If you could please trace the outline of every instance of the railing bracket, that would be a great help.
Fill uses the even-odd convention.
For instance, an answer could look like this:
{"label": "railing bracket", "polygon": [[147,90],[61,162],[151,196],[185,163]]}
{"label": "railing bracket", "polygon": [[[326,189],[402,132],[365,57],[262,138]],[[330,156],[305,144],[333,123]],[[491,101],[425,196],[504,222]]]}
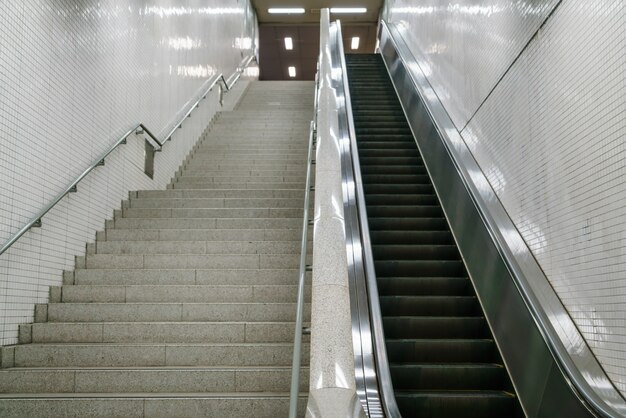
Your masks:
{"label": "railing bracket", "polygon": [[77,185],[72,186],[69,190],[69,193],[76,193],[77,191]]}
{"label": "railing bracket", "polygon": [[97,166],[104,166],[105,164],[105,160],[104,159],[100,160],[97,164]]}
{"label": "railing bracket", "polygon": [[34,227],[38,228],[42,226],[42,221],[43,220],[39,219],[33,223],[32,226],[33,227]]}

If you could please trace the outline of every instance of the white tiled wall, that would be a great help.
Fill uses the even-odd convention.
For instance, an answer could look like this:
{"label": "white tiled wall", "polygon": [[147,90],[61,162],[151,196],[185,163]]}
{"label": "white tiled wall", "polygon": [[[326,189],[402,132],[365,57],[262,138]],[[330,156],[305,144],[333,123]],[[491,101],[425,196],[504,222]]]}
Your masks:
{"label": "white tiled wall", "polygon": [[[626,395],[626,16],[626,3],[622,0],[564,0],[550,13],[555,1],[506,1],[476,2],[461,12],[469,1],[445,2],[446,6],[430,7],[431,1],[389,0],[387,6],[388,20],[401,23],[415,55],[425,61],[432,72],[428,77],[504,206],[591,348],[618,389]],[[423,24],[432,27],[442,25],[449,29],[430,32]],[[423,23],[429,13],[435,18],[432,23]],[[492,15],[480,13],[486,7],[492,7]]]}
{"label": "white tiled wall", "polygon": [[462,129],[485,98],[548,15],[558,0],[525,0],[521,1],[507,0],[387,0],[387,21],[399,24],[406,41],[413,46],[414,53],[419,53],[420,63],[438,96],[458,129]]}
{"label": "white tiled wall", "polygon": [[[172,127],[178,113],[195,95],[206,80],[217,73],[231,74],[244,57],[252,53],[256,36],[256,19],[249,0],[139,0],[123,1],[24,0],[15,2],[0,2],[0,244],[4,243],[65,187],[134,123],[143,122],[155,133],[163,135]],[[156,157],[154,181],[143,174],[143,139],[133,136],[106,160],[106,165],[97,169],[79,184],[79,192],[68,196],[43,219],[43,227],[31,230],[0,258],[0,344],[16,343],[17,324],[32,321],[33,303],[46,301],[48,286],[60,284],[62,269],[72,269],[74,256],[83,254],[85,243],[91,241],[130,190],[164,188],[202,131],[219,108],[215,90]]]}

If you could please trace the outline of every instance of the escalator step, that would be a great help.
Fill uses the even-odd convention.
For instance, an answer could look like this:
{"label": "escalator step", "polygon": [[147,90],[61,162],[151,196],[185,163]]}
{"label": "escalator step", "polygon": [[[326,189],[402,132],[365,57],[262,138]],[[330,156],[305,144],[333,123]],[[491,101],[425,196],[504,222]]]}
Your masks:
{"label": "escalator step", "polygon": [[456,245],[400,245],[387,244],[383,245],[372,245],[372,250],[374,257],[377,261],[393,260],[396,261],[404,260],[408,261],[429,260],[444,261],[460,259]]}
{"label": "escalator step", "polygon": [[462,261],[442,260],[374,260],[376,275],[387,276],[424,277],[440,276],[453,277],[466,277],[467,275]]}
{"label": "escalator step", "polygon": [[410,195],[419,194],[430,195],[434,194],[434,189],[432,185],[428,184],[364,184],[363,186],[366,196],[368,193],[375,194],[381,194],[385,193],[390,194],[412,194]]}
{"label": "escalator step", "polygon": [[446,317],[459,316],[464,317],[481,316],[482,312],[477,300],[474,296],[406,296],[380,296],[380,305],[383,316],[427,316]]}
{"label": "escalator step", "polygon": [[419,295],[442,296],[466,296],[473,295],[473,290],[471,283],[467,277],[383,277],[379,275],[377,278],[379,296],[400,295],[406,296]]}
{"label": "escalator step", "polygon": [[377,218],[369,216],[368,222],[369,224],[369,229],[375,231],[414,231],[418,230],[427,231],[448,231],[448,225],[444,217],[434,218]]}
{"label": "escalator step", "polygon": [[505,370],[502,365],[486,363],[456,363],[454,364],[391,364],[390,368],[394,389],[398,390],[431,391],[459,391],[498,390],[505,386],[506,376]]}
{"label": "escalator step", "polygon": [[373,205],[368,207],[367,210],[368,216],[373,217],[395,217],[399,218],[414,217],[421,217],[432,218],[443,217],[443,212],[440,206],[436,205],[421,205],[417,206],[409,205],[396,205],[393,197],[389,197],[390,202],[388,206],[382,205]]}
{"label": "escalator step", "polygon": [[[430,185],[431,183],[427,174],[388,174],[381,175],[369,174],[365,174],[361,176],[364,183],[371,184],[423,184]],[[378,153],[386,153],[388,150],[374,150]],[[371,150],[362,150],[361,153],[364,153]],[[400,154],[404,150],[396,150]]]}
{"label": "escalator step", "polygon": [[359,150],[370,149],[385,149],[389,148],[398,149],[415,149],[415,145],[412,140],[400,141],[385,140],[381,141],[361,141],[359,144]]}
{"label": "escalator step", "polygon": [[380,142],[386,145],[387,141],[392,142],[399,141],[411,143],[414,146],[415,143],[412,134],[396,134],[374,135],[369,135],[365,133],[361,133],[359,137],[359,144],[366,144],[369,142]]}
{"label": "escalator step", "polygon": [[406,338],[423,339],[428,338],[445,339],[449,338],[472,339],[483,339],[491,337],[489,329],[483,317],[424,317],[401,316],[383,317],[383,324],[386,338]]}
{"label": "escalator step", "polygon": [[397,364],[406,363],[482,363],[494,363],[500,360],[495,343],[492,339],[393,339],[387,338],[386,342],[387,354],[390,362]]}
{"label": "escalator step", "polygon": [[[438,205],[438,201],[435,194],[404,194],[400,195],[396,194],[388,194],[383,193],[379,194],[371,194],[366,197],[366,202],[368,205],[377,206],[382,204],[397,205],[424,205],[428,206],[433,205]],[[418,167],[411,168],[418,171],[419,167]]]}
{"label": "escalator step", "polygon": [[427,244],[438,245],[450,245],[455,243],[450,232],[446,231],[371,231],[370,236],[371,240],[374,245],[389,244],[416,244],[423,245]]}
{"label": "escalator step", "polygon": [[411,165],[422,164],[422,159],[418,156],[411,156],[393,157],[379,158],[375,156],[363,156],[359,156],[361,166],[362,165],[379,165],[383,164],[396,165]]}
{"label": "escalator step", "polygon": [[405,417],[415,417],[460,418],[512,417],[516,399],[512,393],[501,391],[478,391],[472,392],[468,391],[450,392],[409,392],[397,391],[396,398],[401,414]]}

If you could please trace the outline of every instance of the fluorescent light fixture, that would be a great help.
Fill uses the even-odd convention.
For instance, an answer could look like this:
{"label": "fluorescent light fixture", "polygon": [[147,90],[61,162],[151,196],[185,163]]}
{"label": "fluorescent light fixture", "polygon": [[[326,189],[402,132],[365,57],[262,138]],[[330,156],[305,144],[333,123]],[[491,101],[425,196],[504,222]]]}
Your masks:
{"label": "fluorescent light fixture", "polygon": [[287,50],[293,50],[293,41],[291,37],[286,37],[284,38],[285,48]]}
{"label": "fluorescent light fixture", "polygon": [[339,7],[337,8],[332,8],[331,7],[330,12],[336,14],[342,14],[361,13],[366,13],[367,9],[363,7],[351,8],[343,8]]}
{"label": "fluorescent light fixture", "polygon": [[267,13],[274,14],[301,14],[305,13],[305,9],[303,8],[269,8]]}
{"label": "fluorescent light fixture", "polygon": [[359,47],[360,38],[358,37],[352,37],[351,42],[351,49],[353,50],[357,50]]}
{"label": "fluorescent light fixture", "polygon": [[288,70],[289,77],[293,78],[296,77],[296,68],[294,66],[290,66],[289,65]]}

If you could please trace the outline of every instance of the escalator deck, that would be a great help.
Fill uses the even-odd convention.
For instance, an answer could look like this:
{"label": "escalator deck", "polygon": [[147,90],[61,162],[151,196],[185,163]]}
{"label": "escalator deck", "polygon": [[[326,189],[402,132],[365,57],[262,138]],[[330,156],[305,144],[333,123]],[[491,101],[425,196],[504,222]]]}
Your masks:
{"label": "escalator deck", "polygon": [[377,55],[346,55],[346,60],[358,151],[364,191],[390,370],[397,403],[403,417],[523,417],[522,413],[508,376],[457,248],[414,139],[381,57]]}

